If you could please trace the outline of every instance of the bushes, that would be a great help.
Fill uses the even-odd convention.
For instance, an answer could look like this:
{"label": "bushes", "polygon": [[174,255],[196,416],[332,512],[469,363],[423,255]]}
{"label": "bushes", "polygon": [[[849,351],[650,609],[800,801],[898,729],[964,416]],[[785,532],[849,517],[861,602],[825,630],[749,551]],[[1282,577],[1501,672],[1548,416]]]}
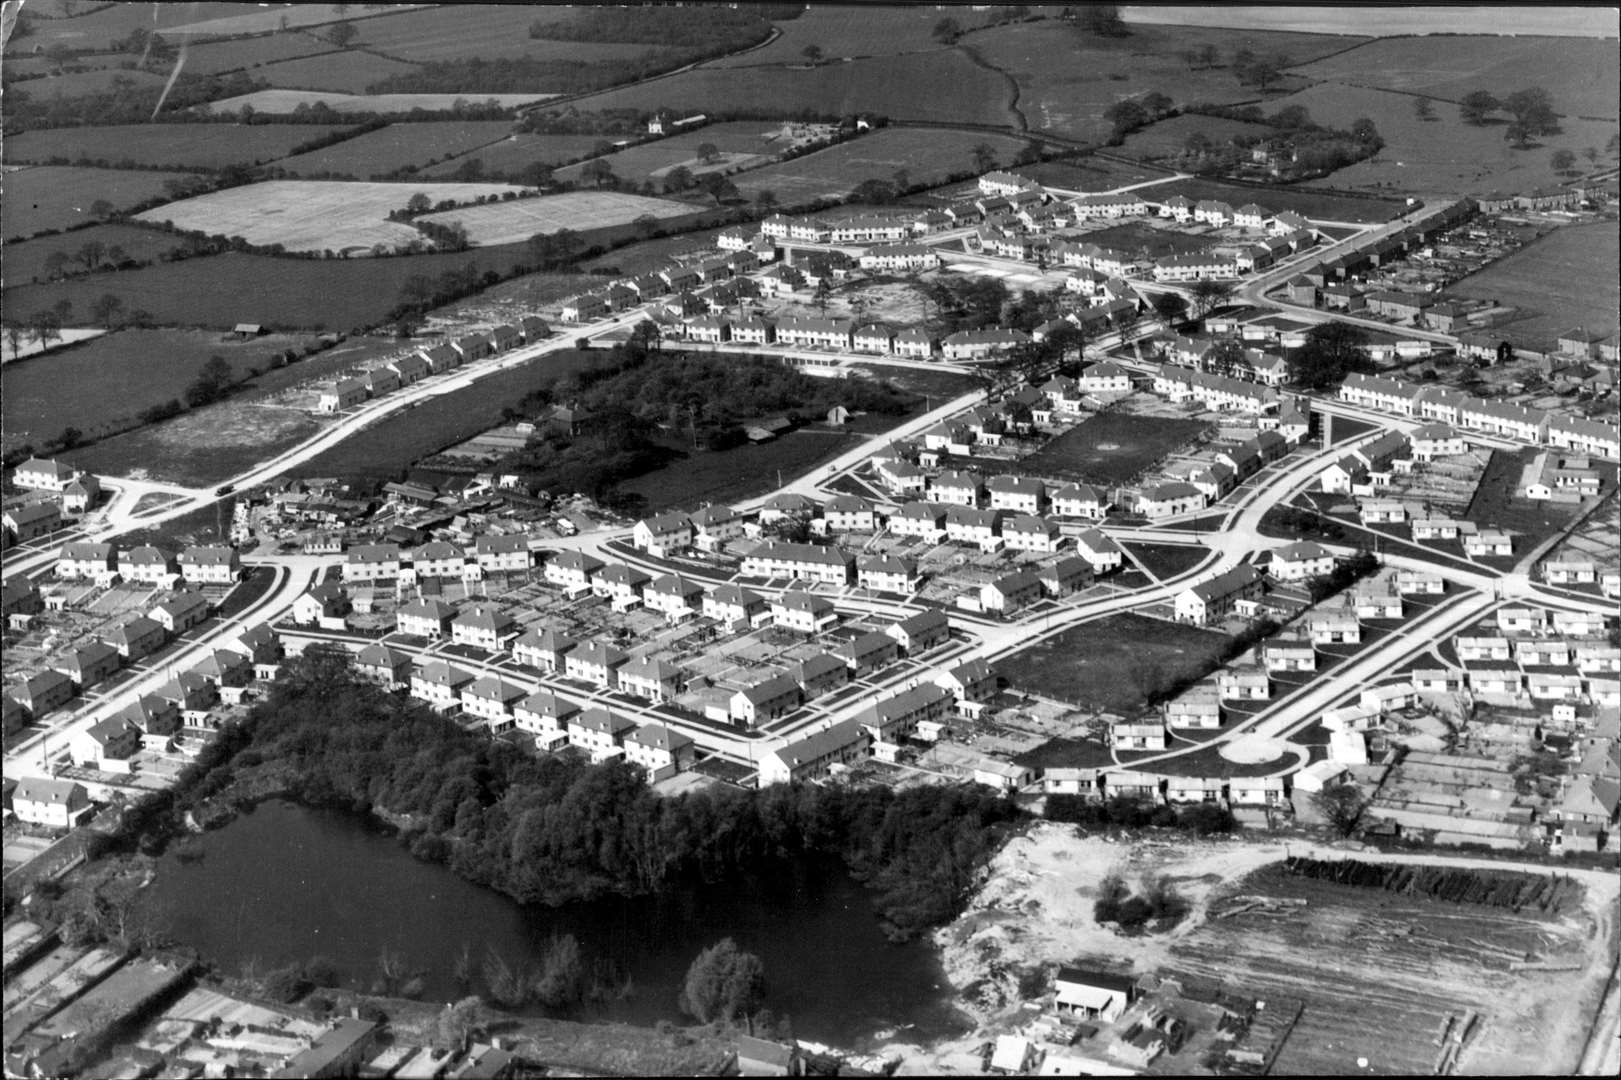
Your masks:
{"label": "bushes", "polygon": [[1049,820],[1079,825],[1091,829],[1108,828],[1167,828],[1191,832],[1201,836],[1230,832],[1236,823],[1230,812],[1213,803],[1195,804],[1180,807],[1165,805],[1156,807],[1144,801],[1117,796],[1105,802],[1089,800],[1082,795],[1048,795],[1045,805],[1045,817]]}

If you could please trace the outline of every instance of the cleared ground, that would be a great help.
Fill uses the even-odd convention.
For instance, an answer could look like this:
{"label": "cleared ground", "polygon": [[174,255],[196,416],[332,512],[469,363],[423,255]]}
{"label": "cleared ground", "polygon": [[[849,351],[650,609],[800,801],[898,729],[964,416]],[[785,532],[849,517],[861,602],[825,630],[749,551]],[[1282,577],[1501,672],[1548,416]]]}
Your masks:
{"label": "cleared ground", "polygon": [[1192,673],[1193,678],[1214,668],[1227,638],[1218,633],[1130,613],[1088,622],[1032,646],[998,663],[998,669],[1013,685],[1084,708],[1120,714],[1140,706],[1165,686],[1167,680]]}
{"label": "cleared ground", "polygon": [[1021,471],[1032,475],[1060,477],[1106,484],[1128,483],[1210,427],[1204,421],[1137,416],[1125,413],[1097,413],[1020,462]]}
{"label": "cleared ground", "polygon": [[525,94],[476,94],[405,93],[366,95],[287,89],[270,89],[224,99],[207,104],[206,109],[214,114],[239,112],[244,105],[251,106],[255,112],[268,114],[291,113],[301,104],[313,105],[321,101],[338,113],[366,113],[387,114],[406,113],[418,108],[428,111],[449,110],[457,102],[482,103],[493,100],[503,107],[513,107],[546,99],[555,95],[543,93]]}
{"label": "cleared ground", "polygon": [[176,227],[203,231],[211,235],[239,236],[256,245],[282,244],[289,251],[369,252],[376,244],[391,248],[421,237],[411,225],[385,220],[390,211],[402,208],[419,191],[435,202],[445,199],[463,200],[522,189],[506,184],[408,183],[381,183],[318,181],[270,181],[229,189],[158,207],[137,216],[141,220],[173,223]]}
{"label": "cleared ground", "polygon": [[973,149],[982,143],[988,145],[1001,163],[1006,164],[1026,145],[1025,140],[977,131],[970,131],[895,127],[881,129],[827,149],[742,174],[734,179],[740,191],[751,198],[763,190],[771,190],[782,203],[787,204],[846,194],[867,178],[891,182],[895,171],[905,169],[914,183],[935,183],[974,171]]}
{"label": "cleared ground", "polygon": [[578,231],[625,224],[647,214],[660,219],[695,213],[696,207],[672,201],[612,192],[568,192],[560,195],[473,206],[424,216],[423,220],[445,223],[458,222],[466,227],[470,241],[480,246],[524,241],[535,234],[567,228]]}
{"label": "cleared ground", "polygon": [[503,121],[430,121],[396,124],[317,150],[281,160],[277,166],[297,175],[337,174],[362,179],[384,176],[409,167],[420,168],[499,141],[511,133],[511,124]]}
{"label": "cleared ground", "polygon": [[[74,464],[104,475],[127,475],[137,469],[151,478],[200,487],[219,483],[289,449],[315,434],[321,425],[304,411],[242,403],[225,403],[73,452]],[[217,515],[206,509],[197,514],[198,523],[212,529]],[[229,526],[229,510],[224,517]]]}
{"label": "cleared ground", "polygon": [[1621,239],[1612,221],[1560,227],[1447,289],[1447,296],[1494,299],[1522,310],[1526,317],[1511,324],[1517,330],[1548,338],[1551,344],[1557,333],[1580,326],[1599,333],[1614,329],[1621,302],[1621,287],[1614,272],[1621,259]]}
{"label": "cleared ground", "polygon": [[36,20],[29,36],[8,41],[7,53],[26,50],[31,51],[36,44],[45,50],[58,43],[76,50],[97,51],[109,49],[114,42],[125,38],[135,29],[170,29],[184,22],[228,16],[242,12],[242,5],[235,3],[204,2],[192,4],[106,4],[102,5],[76,4],[75,10],[83,13],[75,14],[67,10],[51,11],[42,7],[43,18]]}
{"label": "cleared ground", "polygon": [[125,209],[163,195],[165,181],[184,175],[177,173],[84,168],[64,166],[24,167],[3,173],[4,233],[7,239],[28,236],[46,229],[60,230],[82,225],[91,220],[90,209],[97,200],[106,200],[116,209]]}
{"label": "cleared ground", "polygon": [[1621,75],[1615,43],[1597,38],[1457,35],[1444,38],[1378,38],[1352,50],[1296,67],[1297,72],[1308,77],[1458,101],[1474,90],[1485,90],[1497,96],[1534,84],[1548,89],[1557,111],[1573,115],[1616,119]]}
{"label": "cleared ground", "polygon": [[263,125],[173,123],[49,129],[22,132],[7,139],[5,153],[8,163],[44,163],[55,159],[101,161],[113,166],[184,167],[217,168],[233,164],[260,164],[281,159],[298,146],[343,129],[325,125]]}

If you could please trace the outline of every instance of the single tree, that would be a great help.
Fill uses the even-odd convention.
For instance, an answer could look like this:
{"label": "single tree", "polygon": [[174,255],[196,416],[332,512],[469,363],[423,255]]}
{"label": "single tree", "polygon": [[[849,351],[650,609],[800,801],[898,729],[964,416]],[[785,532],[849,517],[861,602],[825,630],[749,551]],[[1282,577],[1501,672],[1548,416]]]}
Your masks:
{"label": "single tree", "polygon": [[27,335],[26,329],[20,325],[15,323],[6,324],[4,329],[5,339],[13,356],[18,354]]}
{"label": "single tree", "polygon": [[759,212],[767,215],[777,204],[777,197],[772,189],[762,189],[755,195],[755,205]]}
{"label": "single tree", "polygon": [[1584,149],[1583,154],[1590,164],[1595,164],[1599,156],[1599,151],[1596,147],[1590,146]]}
{"label": "single tree", "polygon": [[706,164],[720,160],[721,156],[720,152],[717,146],[710,142],[703,142],[697,147],[696,152],[700,160]]}
{"label": "single tree", "polygon": [[668,170],[663,177],[663,186],[665,191],[671,192],[684,191],[694,186],[694,177],[690,170],[684,166],[678,165]]}
{"label": "single tree", "polygon": [[765,994],[764,968],[758,957],[739,949],[733,939],[727,938],[702,951],[688,970],[678,1001],[680,1009],[702,1023],[727,1022],[749,1017],[761,1008]]}
{"label": "single tree", "polygon": [[75,254],[75,258],[84,266],[87,271],[94,270],[100,263],[105,253],[105,245],[99,241],[91,240],[82,245]]}
{"label": "single tree", "polygon": [[1116,136],[1122,136],[1143,126],[1149,121],[1149,115],[1143,106],[1132,100],[1126,99],[1115,103],[1105,110],[1103,115],[1113,126],[1113,131]]}
{"label": "single tree", "polygon": [[427,213],[433,205],[430,198],[426,193],[418,192],[410,196],[406,205],[407,212],[413,215]]}
{"label": "single tree", "polygon": [[604,158],[598,157],[587,161],[581,171],[581,176],[592,182],[595,187],[600,188],[608,185],[614,178],[612,166]]}
{"label": "single tree", "polygon": [[1414,98],[1414,113],[1417,118],[1427,121],[1433,120],[1435,115],[1433,105],[1430,98],[1420,96]]}
{"label": "single tree", "polygon": [[1514,144],[1517,149],[1525,149],[1529,144],[1533,133],[1528,125],[1517,119],[1510,122],[1504,130],[1504,140]]}
{"label": "single tree", "polygon": [[54,280],[63,276],[69,263],[73,260],[65,253],[60,251],[53,251],[44,259],[44,269],[48,279]]}
{"label": "single tree", "polygon": [[1238,377],[1247,364],[1244,347],[1240,341],[1230,338],[1224,338],[1216,343],[1204,357],[1204,370],[1216,375],[1226,377]]}
{"label": "single tree", "polygon": [[1352,136],[1357,142],[1365,145],[1382,144],[1382,140],[1374,123],[1369,117],[1359,117],[1353,123],[1350,129]]}
{"label": "single tree", "polygon": [[1257,88],[1263,91],[1283,78],[1284,72],[1289,62],[1288,58],[1281,55],[1269,57],[1258,57],[1247,66],[1248,81],[1253,82]]}
{"label": "single tree", "polygon": [[1188,309],[1188,302],[1180,295],[1173,292],[1165,292],[1154,295],[1151,305],[1168,329],[1185,317]]}
{"label": "single tree", "polygon": [[1207,44],[1199,47],[1197,55],[1200,65],[1205,68],[1211,68],[1216,66],[1220,56],[1218,48],[1213,44]]}
{"label": "single tree", "polygon": [[995,151],[988,143],[982,142],[973,147],[971,152],[974,160],[976,171],[983,173],[995,169],[998,163]]}
{"label": "single tree", "polygon": [[649,238],[657,228],[658,223],[656,218],[650,213],[644,213],[632,220],[632,225],[643,238]]}
{"label": "single tree", "polygon": [[954,45],[960,38],[962,34],[962,29],[959,23],[954,18],[946,17],[938,21],[933,28],[933,36],[935,40],[947,45]]}
{"label": "single tree", "polygon": [[1229,298],[1233,291],[1233,286],[1230,282],[1212,279],[1205,279],[1197,282],[1191,287],[1190,292],[1196,317],[1202,317]]}
{"label": "single tree", "polygon": [[1495,96],[1484,90],[1475,90],[1464,96],[1459,103],[1460,118],[1465,122],[1472,125],[1480,125],[1484,123],[1489,113],[1498,108],[1499,103]]}
{"label": "single tree", "polygon": [[1080,7],[1077,22],[1080,29],[1095,35],[1109,37],[1118,37],[1127,36],[1130,32],[1123,20],[1118,6],[1110,4],[1089,4]]}
{"label": "single tree", "polygon": [[877,205],[883,205],[893,201],[896,193],[892,185],[886,181],[870,177],[857,185],[851,192],[851,198],[853,202]]}
{"label": "single tree", "polygon": [[1553,169],[1557,172],[1562,174],[1572,172],[1575,164],[1576,158],[1575,154],[1567,149],[1561,149],[1554,152],[1551,156],[1550,162]]}
{"label": "single tree", "polygon": [[819,45],[811,44],[805,47],[802,51],[802,55],[813,65],[818,64],[824,56],[823,50]]}
{"label": "single tree", "polygon": [[1543,87],[1530,87],[1510,94],[1501,101],[1501,107],[1510,113],[1534,135],[1548,134],[1558,130],[1558,118],[1552,107],[1551,98]]}
{"label": "single tree", "polygon": [[1367,802],[1354,784],[1342,784],[1326,788],[1309,796],[1310,805],[1339,836],[1348,837],[1355,829]]}
{"label": "single tree", "polygon": [[105,199],[98,199],[91,203],[89,210],[91,216],[101,220],[113,216],[116,212],[116,207],[109,201]]}
{"label": "single tree", "polygon": [[119,313],[124,307],[122,299],[112,293],[106,293],[91,303],[91,315],[94,320],[110,329],[114,328]]}
{"label": "single tree", "polygon": [[121,267],[130,257],[120,245],[113,244],[107,246],[104,257],[106,263],[115,268]]}
{"label": "single tree", "polygon": [[327,37],[332,43],[340,48],[347,47],[360,33],[354,24],[345,20],[332,24],[327,31]]}
{"label": "single tree", "polygon": [[1174,100],[1162,92],[1150,91],[1141,98],[1141,105],[1151,116],[1160,116],[1171,110],[1174,104]]}

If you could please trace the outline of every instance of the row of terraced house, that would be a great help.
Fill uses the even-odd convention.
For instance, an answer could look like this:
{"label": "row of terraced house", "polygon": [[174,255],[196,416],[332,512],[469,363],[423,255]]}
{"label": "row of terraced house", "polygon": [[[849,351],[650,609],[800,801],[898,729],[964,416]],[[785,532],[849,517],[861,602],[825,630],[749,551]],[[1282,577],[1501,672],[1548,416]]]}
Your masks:
{"label": "row of terraced house", "polygon": [[321,413],[335,413],[410,385],[435,374],[440,374],[476,360],[506,352],[517,347],[536,343],[550,334],[547,324],[537,316],[525,316],[516,324],[502,324],[487,332],[469,334],[395,359],[357,375],[340,379],[320,392],[317,408]]}

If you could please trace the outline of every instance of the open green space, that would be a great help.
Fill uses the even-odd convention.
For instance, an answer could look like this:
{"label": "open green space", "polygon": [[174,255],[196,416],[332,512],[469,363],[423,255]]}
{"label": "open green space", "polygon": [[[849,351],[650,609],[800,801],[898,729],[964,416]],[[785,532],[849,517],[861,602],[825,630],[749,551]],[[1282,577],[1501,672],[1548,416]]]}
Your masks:
{"label": "open green space", "polygon": [[661,108],[683,113],[719,113],[739,109],[761,110],[780,115],[804,112],[829,117],[872,111],[896,121],[915,120],[1011,126],[1013,119],[1007,108],[1013,92],[1001,75],[976,65],[960,52],[953,51],[792,68],[695,69],[660,79],[584,97],[572,103],[581,110],[633,109],[651,111]]}
{"label": "open green space", "polygon": [[148,5],[139,3],[77,4],[76,9],[85,13],[52,12],[65,17],[44,17],[33,20],[30,34],[10,39],[7,44],[7,62],[13,52],[31,51],[37,46],[45,50],[58,43],[74,50],[101,51],[126,38],[136,29],[162,29],[201,19],[213,18],[243,11],[240,3],[201,2],[197,3]]}
{"label": "open green space", "polygon": [[1519,309],[1523,316],[1510,324],[1515,331],[1546,340],[1551,346],[1559,333],[1579,326],[1595,332],[1613,331],[1621,304],[1621,286],[1614,271],[1621,259],[1621,239],[1612,221],[1559,227],[1448,288],[1446,296],[1489,299]]}
{"label": "open green space", "polygon": [[48,229],[60,230],[83,225],[93,220],[90,211],[95,202],[105,200],[117,211],[163,196],[165,182],[186,175],[182,173],[84,168],[65,166],[42,166],[18,169],[4,173],[4,235],[7,240],[29,236]]}
{"label": "open green space", "polygon": [[893,6],[810,5],[796,17],[775,23],[780,35],[762,47],[711,62],[706,68],[749,67],[768,65],[804,65],[804,49],[815,45],[826,58],[867,57],[942,50],[945,46],[933,37],[933,27],[948,14],[966,28],[983,21],[986,16],[962,11],[938,11],[932,6],[903,7]]}
{"label": "open green space", "polygon": [[176,124],[172,123],[48,129],[22,132],[6,141],[7,163],[98,163],[113,166],[220,168],[231,164],[256,165],[281,159],[299,146],[343,129],[324,125],[224,124]]}
{"label": "open green space", "polygon": [[[1175,173],[1161,167],[1110,157],[1102,157],[1090,153],[1071,158],[1019,166],[1016,171],[1049,187],[1086,192],[1108,191],[1131,184],[1171,177]],[[1160,188],[1157,184],[1143,190],[1144,197],[1159,198]]]}
{"label": "open green space", "polygon": [[435,281],[448,272],[464,273],[469,267],[503,274],[530,260],[524,244],[455,253],[360,259],[302,259],[228,253],[70,281],[8,288],[0,297],[7,310],[28,313],[49,309],[62,300],[70,301],[75,312],[88,312],[99,297],[110,293],[122,302],[124,312],[147,311],[156,325],[228,329],[241,322],[255,322],[274,330],[343,330],[382,323],[401,300],[406,282],[419,275]]}
{"label": "open green space", "polygon": [[1015,686],[1071,703],[1078,707],[1122,714],[1141,707],[1160,696],[1174,683],[1195,680],[1218,666],[1229,638],[1219,633],[1129,613],[1088,622],[1037,643],[998,663],[999,671]]}
{"label": "open green space", "polygon": [[1184,574],[1211,557],[1211,551],[1205,547],[1169,544],[1159,544],[1140,542],[1130,542],[1121,544],[1130,559],[1136,562],[1152,575],[1162,581]]}
{"label": "open green space", "polygon": [[0,411],[4,418],[7,442],[30,441],[38,445],[71,425],[90,437],[131,425],[140,411],[182,397],[205,362],[215,355],[227,361],[237,379],[270,367],[274,354],[297,344],[295,339],[282,335],[241,341],[213,332],[127,329],[7,365],[4,373],[5,392]]}
{"label": "open green space", "polygon": [[672,508],[693,508],[708,502],[729,503],[768,492],[789,481],[859,444],[863,437],[843,430],[815,427],[798,430],[766,443],[741,445],[724,451],[692,451],[690,442],[674,438],[658,440],[672,452],[670,463],[619,485],[622,492],[644,500],[646,512],[654,512]]}
{"label": "open green space", "polygon": [[[7,285],[44,281],[49,279],[48,261],[55,252],[69,257],[66,272],[77,273],[87,270],[87,260],[95,264],[94,248],[98,245],[107,250],[116,247],[129,259],[141,262],[157,260],[163,253],[187,247],[187,240],[158,230],[123,224],[107,224],[6,244],[4,250],[4,277]],[[101,265],[110,266],[112,257],[103,253]]]}
{"label": "open green space", "polygon": [[1298,66],[1295,71],[1310,78],[1429,96],[1454,103],[1473,91],[1483,90],[1498,96],[1534,84],[1547,88],[1559,112],[1582,116],[1617,118],[1621,68],[1613,39],[1508,35],[1470,36],[1458,34],[1439,39],[1431,37],[1394,37],[1373,39],[1350,50]]}
{"label": "open green space", "polygon": [[442,179],[465,169],[477,169],[479,175],[491,178],[515,178],[531,165],[555,166],[579,160],[593,153],[605,140],[604,136],[592,134],[569,135],[518,133],[445,161],[419,169],[419,174],[425,178]]}
{"label": "open green space", "polygon": [[362,179],[380,178],[407,169],[422,169],[475,149],[496,143],[511,134],[511,124],[504,121],[429,121],[394,124],[321,149],[278,161],[277,167],[293,174],[307,176],[324,175]]}
{"label": "open green space", "polygon": [[[1563,180],[1551,165],[1553,151],[1569,149],[1580,157],[1587,146],[1601,150],[1618,129],[1615,122],[1564,116],[1560,121],[1561,132],[1539,137],[1523,150],[1504,137],[1506,121],[1497,120],[1476,126],[1460,121],[1457,108],[1444,103],[1434,107],[1435,119],[1423,120],[1415,114],[1411,95],[1327,81],[1268,103],[1266,112],[1297,105],[1306,109],[1314,122],[1333,128],[1348,128],[1360,117],[1372,118],[1385,144],[1378,155],[1334,172],[1321,183],[1354,190],[1394,189],[1397,193],[1442,196],[1528,190]],[[1505,92],[1540,82],[1540,72],[1527,71],[1517,81],[1501,88]],[[1562,112],[1568,107],[1555,96],[1552,107]]]}
{"label": "open green space", "polygon": [[277,88],[327,91],[360,94],[374,84],[393,77],[416,72],[416,66],[358,50],[351,49],[263,65],[252,72],[255,77],[264,79]]}
{"label": "open green space", "polygon": [[1212,245],[1208,238],[1192,236],[1175,229],[1161,229],[1139,222],[1131,222],[1086,234],[1086,241],[1104,246],[1132,251],[1143,250],[1155,258],[1204,251]]}
{"label": "open green space", "polygon": [[[1354,44],[1360,39],[1333,35],[1292,34],[1223,28],[1130,24],[1131,34],[1118,38],[1097,37],[1057,19],[1012,24],[970,35],[963,41],[991,66],[1009,74],[1019,87],[1018,107],[1033,132],[1048,132],[1072,139],[1100,142],[1108,136],[1113,125],[1103,115],[1118,100],[1151,92],[1164,93],[1179,105],[1191,102],[1224,103],[1253,100],[1259,95],[1253,86],[1241,84],[1229,65],[1236,50],[1247,49],[1261,55],[1284,53],[1297,62],[1334,53]],[[1189,65],[1179,53],[1208,45],[1218,49],[1220,67]]]}
{"label": "open green space", "polygon": [[1192,441],[1211,426],[1203,421],[1136,416],[1121,412],[1107,412],[1094,415],[1019,462],[1020,470],[1029,474],[1079,480],[1112,485],[1131,482],[1176,450]]}
{"label": "open green space", "polygon": [[164,19],[165,36],[174,39],[224,37],[249,34],[262,34],[322,25],[342,20],[354,21],[387,14],[387,5],[355,5],[347,3],[263,5],[256,9],[241,3],[226,4],[197,4],[180,7],[187,15],[183,18]]}
{"label": "open green space", "polygon": [[740,191],[752,198],[765,189],[772,191],[783,206],[848,193],[866,179],[891,182],[896,171],[905,169],[912,183],[935,184],[976,173],[974,147],[987,144],[1000,162],[1006,166],[1026,145],[1025,140],[977,131],[893,127],[882,129],[814,153],[744,173],[734,179]]}
{"label": "open green space", "polygon": [[5,87],[7,95],[19,91],[34,102],[45,102],[55,99],[67,99],[115,90],[152,90],[161,88],[166,77],[147,71],[108,67],[49,74],[45,77],[8,82]]}
{"label": "open green space", "polygon": [[1406,209],[1404,201],[1393,196],[1369,197],[1341,194],[1300,185],[1276,186],[1234,184],[1210,180],[1191,179],[1174,181],[1151,188],[1152,198],[1162,202],[1179,194],[1195,202],[1206,200],[1226,201],[1235,207],[1254,202],[1272,213],[1293,211],[1309,218],[1371,224],[1382,223],[1400,215]]}
{"label": "open green space", "polygon": [[[137,471],[158,479],[191,486],[206,487],[223,482],[303,442],[320,430],[320,422],[300,410],[230,400],[153,426],[118,435],[65,455],[76,465],[102,475],[121,476]],[[228,528],[230,519],[228,508],[224,519]]]}
{"label": "open green space", "polygon": [[1043,769],[1054,768],[1106,768],[1114,765],[1114,759],[1109,747],[1100,741],[1059,737],[1037,746],[1014,757],[1013,762],[1018,765]]}

